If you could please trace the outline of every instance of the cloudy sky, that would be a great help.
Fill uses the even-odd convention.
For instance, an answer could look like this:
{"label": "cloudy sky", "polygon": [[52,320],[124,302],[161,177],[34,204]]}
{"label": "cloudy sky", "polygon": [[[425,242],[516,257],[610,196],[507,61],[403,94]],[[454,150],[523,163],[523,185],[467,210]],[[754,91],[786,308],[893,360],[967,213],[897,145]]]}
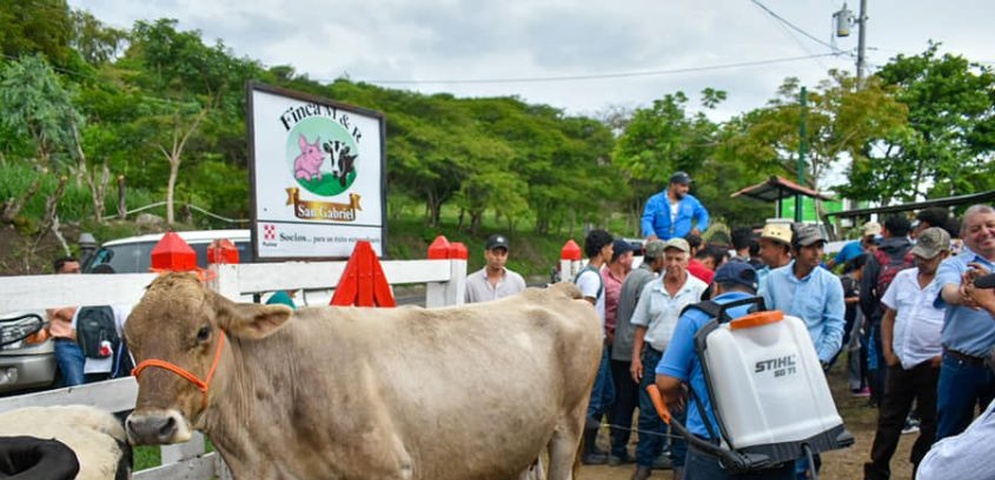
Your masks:
{"label": "cloudy sky", "polygon": [[[610,2],[585,0],[144,0],[68,0],[71,7],[86,9],[109,25],[129,29],[137,19],[176,18],[182,30],[198,29],[207,43],[219,38],[238,55],[257,59],[267,66],[289,65],[313,79],[328,81],[344,76],[389,87],[470,96],[517,95],[530,102],[548,104],[574,114],[594,115],[612,106],[639,107],[680,89],[697,101],[701,90],[710,87],[727,91],[730,99],[712,117],[720,119],[764,105],[786,77],[793,76],[814,87],[831,68],[854,70],[858,28],[845,38],[834,38],[832,14],[843,7],[843,0],[615,0]],[[956,0],[948,2],[917,0],[868,0],[867,62],[871,71],[899,53],[922,53],[930,39],[943,42],[942,50],[961,54],[969,59],[995,66],[994,3],[989,0]],[[856,16],[860,0],[847,5]]]}

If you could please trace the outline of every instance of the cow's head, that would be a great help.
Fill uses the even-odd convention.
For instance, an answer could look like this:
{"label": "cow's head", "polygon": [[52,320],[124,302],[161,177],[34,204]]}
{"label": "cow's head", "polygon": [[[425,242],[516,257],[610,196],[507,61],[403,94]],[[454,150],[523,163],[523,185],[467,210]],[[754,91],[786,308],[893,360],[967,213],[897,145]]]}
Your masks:
{"label": "cow's head", "polygon": [[135,370],[139,388],[135,409],[126,422],[128,433],[135,444],[161,444],[189,441],[193,429],[203,428],[203,417],[227,377],[226,370],[233,366],[231,347],[225,345],[225,337],[250,340],[260,339],[276,331],[291,317],[291,310],[285,306],[235,303],[206,288],[195,275],[187,273],[170,273],[156,279],[148,288],[140,303],[133,309],[125,326],[125,337],[138,366]]}

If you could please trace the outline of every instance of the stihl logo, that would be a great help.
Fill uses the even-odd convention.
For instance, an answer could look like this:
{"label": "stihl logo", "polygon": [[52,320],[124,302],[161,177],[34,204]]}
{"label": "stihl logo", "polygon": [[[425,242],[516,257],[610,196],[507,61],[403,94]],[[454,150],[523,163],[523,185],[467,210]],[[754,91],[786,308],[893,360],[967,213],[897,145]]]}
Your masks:
{"label": "stihl logo", "polygon": [[779,377],[790,374],[796,373],[796,362],[795,355],[786,355],[788,356],[779,357],[771,359],[758,361],[755,365],[755,373],[760,373],[769,371],[773,371],[775,377]]}

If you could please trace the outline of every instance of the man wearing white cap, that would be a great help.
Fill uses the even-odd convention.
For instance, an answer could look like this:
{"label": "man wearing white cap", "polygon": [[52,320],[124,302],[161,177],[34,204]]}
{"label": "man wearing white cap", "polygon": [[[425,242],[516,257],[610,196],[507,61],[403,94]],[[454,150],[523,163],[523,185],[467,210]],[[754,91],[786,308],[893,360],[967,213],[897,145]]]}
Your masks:
{"label": "man wearing white cap", "polygon": [[876,238],[880,237],[882,232],[882,226],[877,222],[871,221],[864,224],[862,228],[863,235],[860,239],[854,240],[845,244],[835,257],[827,262],[827,268],[834,269],[837,265],[841,265],[865,253],[865,245],[871,244],[876,241]]}

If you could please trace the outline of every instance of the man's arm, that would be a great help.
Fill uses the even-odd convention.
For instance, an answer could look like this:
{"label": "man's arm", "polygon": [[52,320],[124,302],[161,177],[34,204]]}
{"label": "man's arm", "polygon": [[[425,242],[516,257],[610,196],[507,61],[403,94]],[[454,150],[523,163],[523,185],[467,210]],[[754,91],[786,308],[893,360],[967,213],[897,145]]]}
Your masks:
{"label": "man's arm", "polygon": [[660,207],[657,195],[653,195],[648,200],[645,206],[641,221],[641,230],[643,236],[649,239],[654,239],[658,237],[655,230],[654,221],[656,212]]}
{"label": "man's arm", "polygon": [[710,216],[706,208],[695,198],[695,203],[694,216],[696,223],[693,228],[696,229],[700,232],[705,232],[709,226]]}
{"label": "man's arm", "polygon": [[987,311],[995,320],[995,289],[985,288],[987,289],[970,288],[967,291],[970,298],[977,306]]}
{"label": "man's arm", "polygon": [[860,298],[860,308],[866,319],[870,320],[873,316],[877,307],[880,292],[875,292],[877,282],[880,268],[879,263],[874,255],[869,254],[867,261],[863,269],[863,274],[861,282],[859,294]]}
{"label": "man's arm", "polygon": [[881,341],[882,351],[888,366],[898,366],[899,360],[894,351],[893,347],[894,327],[896,315],[896,311],[890,308],[886,307],[882,318],[881,333]]}
{"label": "man's arm", "polygon": [[817,351],[821,362],[829,363],[841,347],[845,324],[845,306],[842,287],[841,283],[829,273],[826,302],[823,321],[823,334],[820,339],[820,345],[817,345]]}
{"label": "man's arm", "polygon": [[644,374],[643,367],[641,360],[641,354],[644,343],[644,339],[647,327],[640,325],[635,328],[633,342],[632,359],[630,369],[631,375],[635,383],[639,384]]}
{"label": "man's arm", "polygon": [[974,306],[967,289],[968,285],[965,281],[965,272],[961,271],[957,264],[949,259],[942,262],[937,271],[936,277],[934,280],[941,288],[939,298],[944,303],[951,306]]}

